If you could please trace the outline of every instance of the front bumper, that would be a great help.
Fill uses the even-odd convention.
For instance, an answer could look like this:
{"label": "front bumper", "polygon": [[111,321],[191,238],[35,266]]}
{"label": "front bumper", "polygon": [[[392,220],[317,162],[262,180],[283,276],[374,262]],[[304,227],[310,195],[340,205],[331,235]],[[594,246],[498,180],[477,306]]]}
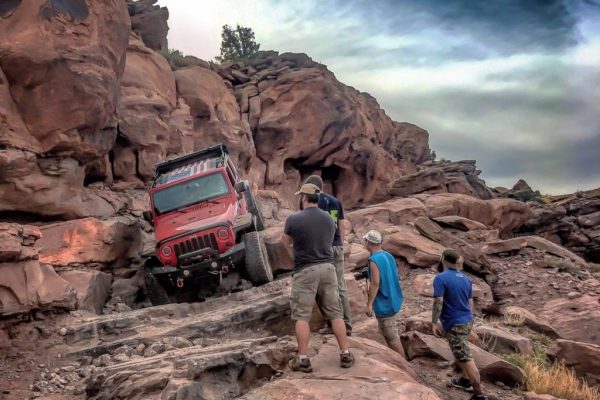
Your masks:
{"label": "front bumper", "polygon": [[168,274],[174,277],[183,276],[186,270],[192,275],[197,274],[218,273],[224,265],[230,267],[234,267],[243,261],[245,256],[245,247],[244,243],[238,243],[222,254],[217,254],[201,261],[195,262],[193,258],[200,258],[206,252],[200,251],[186,254],[179,256],[180,260],[187,260],[192,259],[192,263],[176,267],[168,266],[153,266],[150,270],[153,275],[163,275]]}

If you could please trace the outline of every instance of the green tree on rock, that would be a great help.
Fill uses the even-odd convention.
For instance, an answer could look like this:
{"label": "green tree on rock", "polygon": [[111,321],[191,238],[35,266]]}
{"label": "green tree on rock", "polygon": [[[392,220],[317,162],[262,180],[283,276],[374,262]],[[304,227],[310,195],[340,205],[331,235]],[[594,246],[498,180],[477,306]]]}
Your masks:
{"label": "green tree on rock", "polygon": [[260,44],[255,41],[255,34],[251,28],[241,26],[238,24],[235,29],[228,25],[224,25],[222,29],[222,34],[221,51],[220,55],[215,58],[220,63],[242,59],[254,54],[260,49]]}

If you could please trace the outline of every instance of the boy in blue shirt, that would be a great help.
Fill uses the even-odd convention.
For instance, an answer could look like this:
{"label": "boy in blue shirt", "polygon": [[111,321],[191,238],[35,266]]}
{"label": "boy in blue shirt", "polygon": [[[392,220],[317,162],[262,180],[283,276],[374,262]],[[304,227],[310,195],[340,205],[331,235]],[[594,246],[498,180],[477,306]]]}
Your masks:
{"label": "boy in blue shirt", "polygon": [[[444,332],[454,356],[460,367],[462,374],[461,378],[451,380],[452,385],[475,393],[469,400],[483,400],[487,399],[482,394],[479,371],[472,358],[467,338],[473,327],[473,315],[472,282],[456,267],[461,264],[462,258],[455,249],[445,249],[440,260],[440,266],[446,270],[436,276],[433,283],[434,289],[434,301],[432,315],[433,331],[436,336],[444,336]],[[438,326],[438,318],[443,326]]]}
{"label": "boy in blue shirt", "polygon": [[403,357],[406,358],[404,350],[400,340],[396,319],[396,317],[400,310],[403,302],[403,296],[395,260],[393,256],[382,249],[382,235],[378,231],[372,230],[363,236],[366,249],[370,252],[368,274],[368,278],[370,283],[368,291],[367,316],[371,317],[375,315],[378,322],[379,329],[389,347],[398,353]]}

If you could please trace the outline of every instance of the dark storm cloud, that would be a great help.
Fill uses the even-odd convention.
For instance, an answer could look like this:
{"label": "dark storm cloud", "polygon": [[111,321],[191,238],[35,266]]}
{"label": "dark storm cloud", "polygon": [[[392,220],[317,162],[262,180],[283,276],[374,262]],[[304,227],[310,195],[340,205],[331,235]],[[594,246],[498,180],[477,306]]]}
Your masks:
{"label": "dark storm cloud", "polygon": [[[491,1],[471,0],[440,1],[436,0],[350,0],[329,2],[320,2],[312,10],[311,15],[315,18],[331,18],[331,23],[357,16],[360,22],[354,27],[355,33],[351,28],[339,33],[339,37],[354,38],[362,31],[381,32],[398,38],[397,44],[391,48],[383,49],[356,41],[338,49],[337,57],[364,55],[377,58],[377,63],[412,65],[427,65],[443,62],[502,56],[535,52],[554,52],[574,46],[581,38],[578,28],[578,23],[582,17],[597,14],[600,8],[596,2],[581,0],[498,0]],[[429,36],[433,40],[408,44],[402,42],[400,38],[416,34]]]}

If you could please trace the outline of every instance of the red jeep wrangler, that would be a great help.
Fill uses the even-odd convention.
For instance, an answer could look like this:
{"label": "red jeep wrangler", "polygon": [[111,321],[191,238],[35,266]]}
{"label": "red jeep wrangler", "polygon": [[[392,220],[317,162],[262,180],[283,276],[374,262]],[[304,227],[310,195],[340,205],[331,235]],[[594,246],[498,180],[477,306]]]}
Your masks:
{"label": "red jeep wrangler", "polygon": [[231,288],[239,283],[241,276],[257,286],[273,280],[273,276],[265,246],[259,232],[264,229],[263,220],[248,182],[240,179],[238,172],[224,145],[218,145],[158,164],[155,168],[155,177],[149,192],[150,196],[151,211],[144,213],[144,217],[155,227],[155,253],[145,262],[144,271],[146,293],[153,305],[186,300],[192,301],[214,292],[219,286]]}

